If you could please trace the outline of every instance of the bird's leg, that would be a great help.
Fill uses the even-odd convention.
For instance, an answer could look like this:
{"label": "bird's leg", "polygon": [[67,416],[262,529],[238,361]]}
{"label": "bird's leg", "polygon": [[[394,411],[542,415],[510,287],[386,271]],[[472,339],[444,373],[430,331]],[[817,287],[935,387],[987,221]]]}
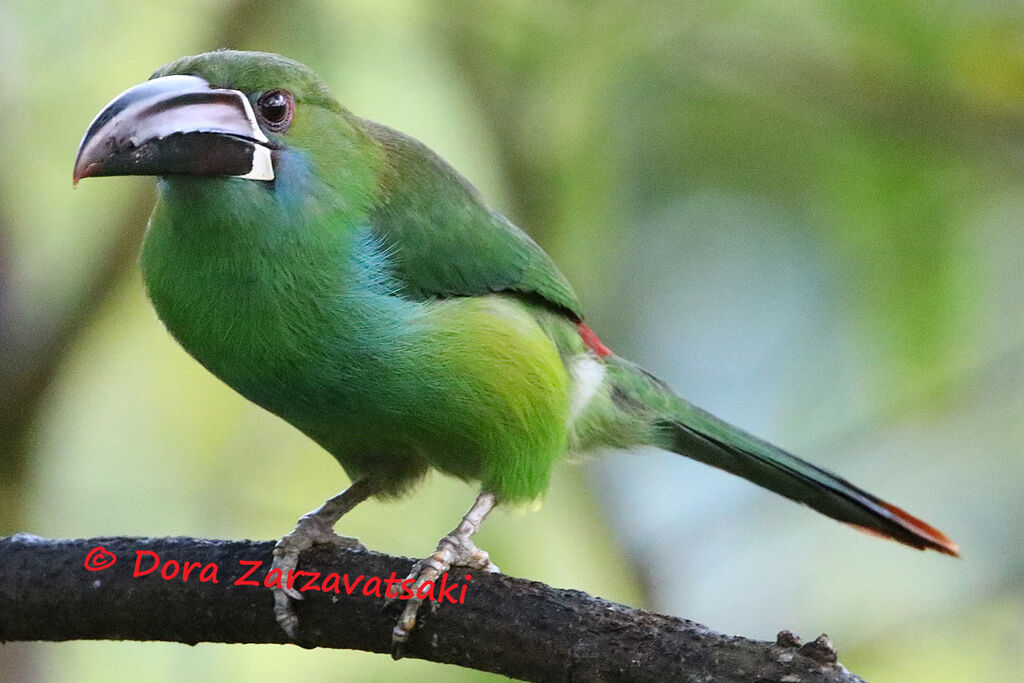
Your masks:
{"label": "bird's leg", "polygon": [[413,583],[410,589],[414,597],[410,598],[392,634],[396,657],[400,655],[400,648],[408,639],[416,624],[416,616],[422,601],[416,597],[421,586],[428,582],[436,582],[439,577],[454,566],[459,566],[493,572],[500,571],[490,560],[488,553],[477,548],[470,537],[478,531],[484,519],[497,503],[495,495],[488,492],[482,492],[456,528],[440,540],[434,553],[415,564],[407,580],[411,579]]}
{"label": "bird's leg", "polygon": [[293,531],[281,538],[274,547],[272,567],[280,570],[284,588],[274,588],[274,612],[276,620],[290,638],[295,639],[298,620],[290,600],[300,600],[304,597],[292,587],[288,579],[297,566],[300,553],[316,544],[331,544],[349,548],[364,548],[357,538],[338,536],[333,529],[338,520],[358,504],[379,490],[379,484],[373,479],[360,479],[313,511],[302,516]]}

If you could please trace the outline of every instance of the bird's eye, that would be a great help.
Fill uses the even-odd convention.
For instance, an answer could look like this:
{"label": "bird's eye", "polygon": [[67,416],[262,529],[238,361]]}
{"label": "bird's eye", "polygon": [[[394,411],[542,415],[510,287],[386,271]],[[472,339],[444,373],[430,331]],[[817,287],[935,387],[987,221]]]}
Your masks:
{"label": "bird's eye", "polygon": [[256,103],[259,114],[265,125],[271,132],[282,133],[291,125],[294,109],[294,98],[291,93],[285,90],[271,90],[261,95]]}

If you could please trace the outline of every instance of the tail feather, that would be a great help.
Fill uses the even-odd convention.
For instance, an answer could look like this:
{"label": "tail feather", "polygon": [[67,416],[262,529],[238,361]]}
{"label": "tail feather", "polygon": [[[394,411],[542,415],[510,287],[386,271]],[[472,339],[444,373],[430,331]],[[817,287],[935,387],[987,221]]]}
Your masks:
{"label": "tail feather", "polygon": [[959,547],[941,532],[892,504],[886,502],[833,474],[726,423],[680,398],[663,383],[636,366],[614,356],[613,382],[620,403],[630,403],[650,416],[653,444],[742,477],[769,490],[806,505],[830,517],[868,532],[880,535],[918,549],[931,549],[953,556],[959,556]]}

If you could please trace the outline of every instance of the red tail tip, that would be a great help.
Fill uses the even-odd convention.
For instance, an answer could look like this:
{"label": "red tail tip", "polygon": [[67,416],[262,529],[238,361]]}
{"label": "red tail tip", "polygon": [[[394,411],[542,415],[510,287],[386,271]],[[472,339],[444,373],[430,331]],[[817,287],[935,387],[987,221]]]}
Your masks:
{"label": "red tail tip", "polygon": [[903,527],[914,534],[916,541],[907,541],[881,530],[849,522],[849,525],[864,533],[892,540],[920,549],[932,549],[944,554],[960,558],[960,551],[958,545],[941,532],[928,524],[895,506],[880,500],[875,500],[879,505],[897,517]]}
{"label": "red tail tip", "polygon": [[926,546],[942,553],[956,557],[960,557],[960,551],[958,545],[941,532],[930,525],[899,508],[883,501],[879,501],[879,504],[902,521],[907,528],[919,536]]}

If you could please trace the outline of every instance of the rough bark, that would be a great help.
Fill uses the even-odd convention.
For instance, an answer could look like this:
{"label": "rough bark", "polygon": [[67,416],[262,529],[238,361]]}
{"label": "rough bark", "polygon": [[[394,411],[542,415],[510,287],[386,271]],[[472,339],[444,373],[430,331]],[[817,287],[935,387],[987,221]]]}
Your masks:
{"label": "rough bark", "polygon": [[[449,578],[459,586],[449,594],[457,601],[466,587],[462,604],[424,603],[419,623],[402,655],[479,669],[532,681],[663,681],[667,680],[762,681],[862,681],[838,664],[827,636],[805,644],[785,630],[774,643],[721,634],[696,623],[607,602],[578,591],[554,589],[543,584],[505,576],[458,571]],[[0,641],[97,639],[240,643],[286,643],[286,638],[273,619],[271,593],[262,584],[267,580],[273,541],[219,541],[184,538],[100,538],[81,540],[52,540],[21,534],[0,540]],[[297,608],[300,619],[300,645],[391,652],[391,632],[403,603],[363,593],[375,585],[368,577],[405,578],[413,560],[364,551],[317,547],[304,554],[294,586],[300,589],[320,573]],[[110,567],[96,571],[85,568],[111,558],[92,551],[98,545],[117,558]],[[343,580],[332,591],[331,572],[359,581],[349,595]],[[261,585],[242,585],[239,581],[254,564],[263,562],[246,578]],[[161,563],[152,572],[133,576],[153,566],[153,554]],[[186,580],[181,579],[185,563],[193,563]]]}

